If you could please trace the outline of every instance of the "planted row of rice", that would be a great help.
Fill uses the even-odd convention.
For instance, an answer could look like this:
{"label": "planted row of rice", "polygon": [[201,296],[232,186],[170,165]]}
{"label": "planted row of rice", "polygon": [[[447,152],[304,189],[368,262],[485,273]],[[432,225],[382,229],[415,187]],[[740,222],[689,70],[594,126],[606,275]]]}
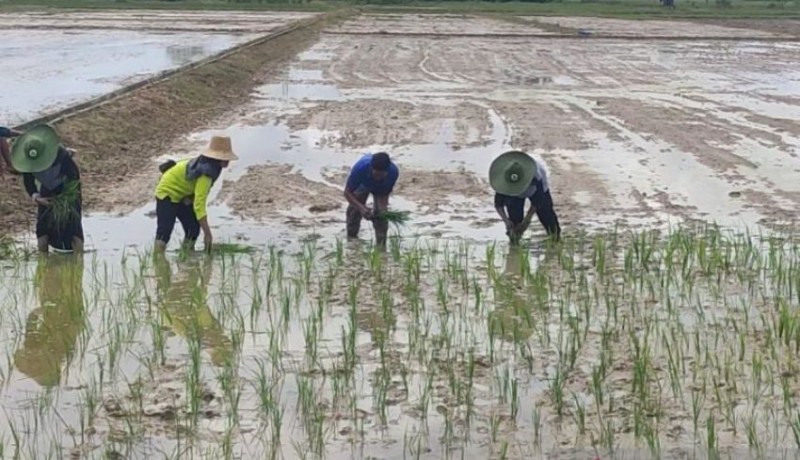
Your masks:
{"label": "planted row of rice", "polygon": [[[680,450],[716,456],[743,444],[753,455],[777,448],[800,447],[800,413],[795,402],[800,326],[798,307],[800,247],[794,235],[753,236],[706,227],[631,234],[579,235],[545,247],[480,246],[456,241],[391,239],[388,252],[338,243],[308,242],[296,254],[273,247],[228,250],[173,259],[128,253],[115,265],[69,257],[63,265],[39,264],[10,258],[0,330],[7,357],[1,369],[6,399],[16,397],[24,379],[8,380],[15,368],[40,384],[28,401],[7,407],[2,451],[43,458],[81,450],[98,457],[112,452],[132,459],[162,451],[164,457],[328,458],[391,455],[420,458],[463,451],[490,458],[530,458],[544,452],[571,449],[599,455],[637,448],[645,455]],[[50,294],[30,289],[30,280],[48,278]],[[45,354],[51,359],[43,371],[24,362]],[[35,323],[29,320],[31,305],[44,297]],[[43,345],[43,330],[52,340]],[[24,341],[13,335],[24,329]]]}

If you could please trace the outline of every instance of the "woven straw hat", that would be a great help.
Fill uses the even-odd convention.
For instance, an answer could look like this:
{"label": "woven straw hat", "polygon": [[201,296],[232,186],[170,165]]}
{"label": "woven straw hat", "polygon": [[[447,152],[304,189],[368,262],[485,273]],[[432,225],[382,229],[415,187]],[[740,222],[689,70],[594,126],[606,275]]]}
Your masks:
{"label": "woven straw hat", "polygon": [[223,161],[233,161],[238,159],[238,157],[233,151],[230,137],[224,136],[214,136],[210,141],[209,146],[202,155],[206,157]]}

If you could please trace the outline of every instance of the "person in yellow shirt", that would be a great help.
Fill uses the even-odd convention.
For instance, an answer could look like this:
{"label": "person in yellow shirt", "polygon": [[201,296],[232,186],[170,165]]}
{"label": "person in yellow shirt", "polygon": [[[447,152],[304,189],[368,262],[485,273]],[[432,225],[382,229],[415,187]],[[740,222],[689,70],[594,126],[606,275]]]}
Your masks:
{"label": "person in yellow shirt", "polygon": [[162,175],[155,191],[157,225],[155,247],[156,252],[164,252],[170,240],[176,219],[180,221],[184,231],[184,245],[193,250],[201,229],[203,229],[205,249],[210,250],[213,239],[207,216],[206,203],[211,188],[229,162],[238,159],[232,149],[230,137],[215,136],[211,139],[210,144],[204,153],[197,157],[177,162],[169,161],[161,166]]}

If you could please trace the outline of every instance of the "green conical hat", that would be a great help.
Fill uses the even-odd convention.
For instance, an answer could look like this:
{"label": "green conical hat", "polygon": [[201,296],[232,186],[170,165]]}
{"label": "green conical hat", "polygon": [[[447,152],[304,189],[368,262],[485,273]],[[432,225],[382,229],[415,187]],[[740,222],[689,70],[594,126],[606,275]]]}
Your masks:
{"label": "green conical hat", "polygon": [[490,166],[489,177],[490,185],[497,193],[510,196],[518,196],[528,189],[536,173],[537,169],[535,160],[525,153],[520,151],[508,151],[497,157]]}
{"label": "green conical hat", "polygon": [[12,165],[16,170],[22,173],[34,173],[41,172],[49,168],[53,164],[57,157],[60,143],[58,136],[53,128],[47,125],[38,125],[28,130],[23,134],[17,138],[12,147],[10,156]]}

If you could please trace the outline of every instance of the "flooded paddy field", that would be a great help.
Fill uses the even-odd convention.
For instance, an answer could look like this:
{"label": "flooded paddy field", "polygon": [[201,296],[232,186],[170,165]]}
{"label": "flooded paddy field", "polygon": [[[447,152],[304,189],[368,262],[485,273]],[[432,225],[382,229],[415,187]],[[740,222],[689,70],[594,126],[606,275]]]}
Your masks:
{"label": "flooded paddy field", "polygon": [[3,72],[0,83],[9,90],[0,96],[0,118],[6,124],[14,125],[112,91],[171,69],[202,59],[258,37],[297,20],[312,16],[298,13],[219,13],[117,11],[119,12],[0,13],[0,29],[4,30],[0,51],[6,59],[14,62],[14,72]]}
{"label": "flooded paddy field", "polygon": [[[797,205],[799,44],[770,42],[430,37],[339,34],[336,25],[251,96],[250,102],[152,159],[153,175],[129,187],[152,188],[160,160],[193,155],[216,133],[230,134],[239,157],[215,188],[209,213],[216,241],[229,243],[210,256],[172,251],[162,258],[149,254],[155,226],[152,204],[129,194],[136,211],[122,215],[93,213],[84,221],[90,252],[79,259],[55,255],[41,260],[12,247],[0,262],[3,272],[0,371],[5,418],[0,424],[3,454],[23,458],[451,458],[715,458],[781,458],[800,445],[797,367],[800,245],[794,232],[766,229],[791,222]],[[485,173],[494,156],[509,148],[525,149],[547,161],[555,204],[565,233],[561,245],[545,244],[538,226],[521,248],[506,246]],[[391,207],[412,212],[412,222],[393,231],[387,253],[372,250],[368,224],[357,241],[345,241],[342,187],[348,168],[365,150],[389,150],[402,170]],[[500,31],[507,23],[479,18]]]}
{"label": "flooded paddy field", "polygon": [[701,25],[695,22],[673,20],[639,20],[635,21],[622,19],[608,18],[574,17],[554,16],[544,17],[522,16],[518,18],[532,22],[567,29],[577,29],[586,31],[598,36],[667,38],[692,37],[725,37],[729,38],[742,37],[776,38],[785,37],[796,37],[800,32],[800,21],[792,20],[779,21],[759,20],[752,20],[714,21],[710,24]]}

